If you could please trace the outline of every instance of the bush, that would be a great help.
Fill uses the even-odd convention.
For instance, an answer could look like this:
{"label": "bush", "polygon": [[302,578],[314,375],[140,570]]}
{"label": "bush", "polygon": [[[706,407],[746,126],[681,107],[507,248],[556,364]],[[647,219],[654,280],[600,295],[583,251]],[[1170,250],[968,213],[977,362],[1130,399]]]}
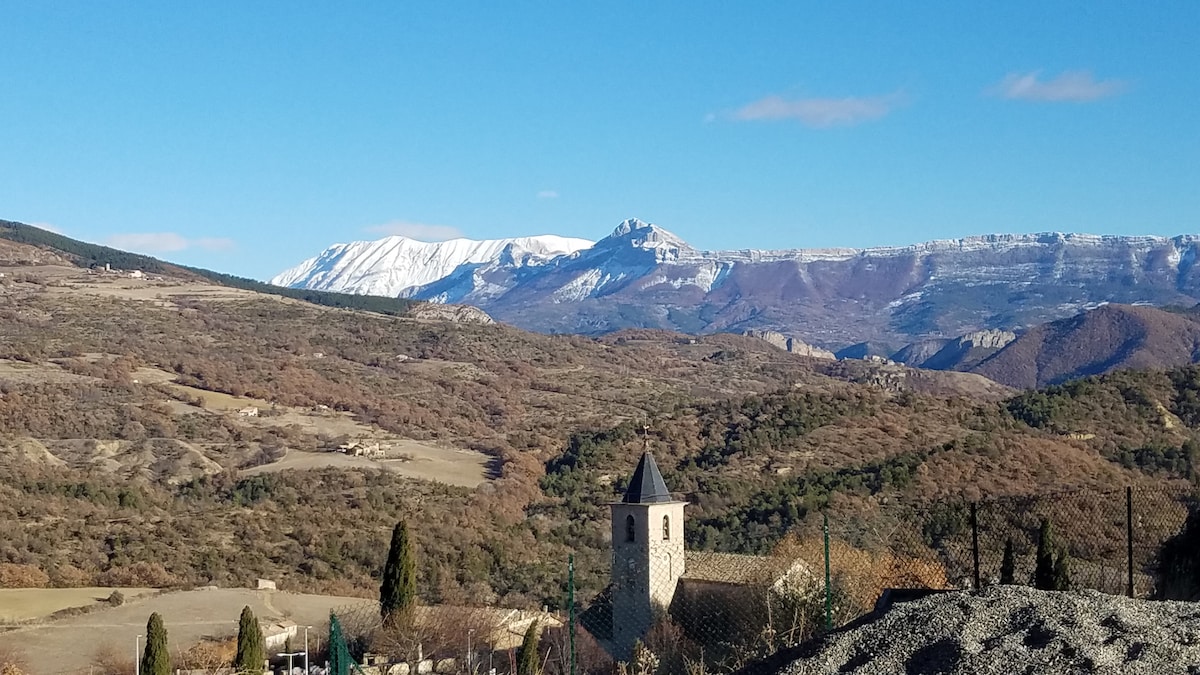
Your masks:
{"label": "bush", "polygon": [[100,575],[98,580],[101,585],[112,586],[163,588],[180,584],[180,579],[166,570],[161,563],[140,561],[131,565],[114,567]]}
{"label": "bush", "polygon": [[3,563],[0,566],[0,588],[46,588],[49,584],[49,576],[38,567],[30,565]]}
{"label": "bush", "polygon": [[1200,600],[1200,510],[1193,506],[1190,510],[1184,525],[1180,532],[1165,541],[1158,552],[1155,583],[1155,598],[1162,600],[1174,600],[1195,601]]}

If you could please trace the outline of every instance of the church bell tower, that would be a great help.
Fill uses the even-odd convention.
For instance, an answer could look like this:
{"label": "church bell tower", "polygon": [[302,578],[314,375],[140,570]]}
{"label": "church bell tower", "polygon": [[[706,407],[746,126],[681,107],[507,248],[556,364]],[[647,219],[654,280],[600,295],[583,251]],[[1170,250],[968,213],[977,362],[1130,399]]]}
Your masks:
{"label": "church bell tower", "polygon": [[639,461],[623,499],[611,505],[612,551],[611,577],[613,621],[613,657],[619,660],[630,659],[635,640],[644,638],[657,616],[669,608],[685,566],[684,529],[684,502],[672,498],[651,453],[647,449]]}

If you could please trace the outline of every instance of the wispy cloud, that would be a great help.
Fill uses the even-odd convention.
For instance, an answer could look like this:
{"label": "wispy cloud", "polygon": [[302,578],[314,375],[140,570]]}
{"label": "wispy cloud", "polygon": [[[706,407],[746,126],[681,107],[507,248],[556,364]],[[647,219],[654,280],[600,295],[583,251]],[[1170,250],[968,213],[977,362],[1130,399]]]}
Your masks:
{"label": "wispy cloud", "polygon": [[157,233],[124,233],[112,235],[105,239],[103,243],[114,248],[144,253],[161,253],[176,252],[191,249],[200,249],[208,251],[226,251],[234,248],[234,240],[226,238],[200,238],[190,239],[177,233],[169,232]]}
{"label": "wispy cloud", "polygon": [[1128,84],[1120,80],[1096,80],[1090,71],[1066,71],[1055,78],[1042,80],[1040,70],[1027,73],[1010,73],[986,91],[992,95],[1008,99],[1057,102],[1089,102],[1121,94],[1128,88]]}
{"label": "wispy cloud", "polygon": [[[768,96],[745,105],[732,112],[729,117],[736,121],[758,121],[795,120],[814,128],[825,128],[839,126],[850,126],[882,118],[907,101],[902,91],[891,94],[873,97],[805,98],[788,99],[776,95]],[[712,120],[711,115],[706,121]]]}
{"label": "wispy cloud", "polygon": [[367,227],[364,231],[385,235],[398,235],[421,241],[431,242],[440,241],[464,237],[464,233],[456,227],[444,225],[428,224],[405,221],[393,221],[388,223]]}
{"label": "wispy cloud", "polygon": [[536,193],[537,199],[556,199],[559,197],[559,193],[554,190],[542,190]]}

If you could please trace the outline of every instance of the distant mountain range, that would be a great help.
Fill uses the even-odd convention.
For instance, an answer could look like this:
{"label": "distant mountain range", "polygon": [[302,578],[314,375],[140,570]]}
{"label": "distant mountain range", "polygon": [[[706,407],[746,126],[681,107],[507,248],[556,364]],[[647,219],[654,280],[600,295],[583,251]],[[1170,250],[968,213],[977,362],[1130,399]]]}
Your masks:
{"label": "distant mountain range", "polygon": [[[1059,279],[1072,280],[1068,291],[1091,302],[1104,289],[1126,288],[1124,295],[1181,298],[1188,305],[1167,308],[1100,302],[1099,306],[1074,313],[1070,304],[1048,306],[1031,292],[1006,296],[1015,303],[1010,316],[1067,313],[1071,316],[1033,325],[977,329],[952,337],[925,335],[897,349],[894,342],[867,340],[844,346],[835,353],[774,329],[746,328],[740,332],[792,353],[816,359],[850,359],[827,367],[853,374],[855,359],[875,362],[851,377],[871,381],[901,372],[913,378],[930,377],[887,363],[891,361],[920,369],[968,372],[1014,388],[1039,387],[1120,369],[1159,369],[1200,362],[1200,305],[1192,301],[1194,244],[1192,236],[1170,239],[1033,235],[1025,237],[994,237],[993,250],[1003,250],[1015,240],[1025,241],[1025,251],[1052,248],[1059,254]],[[267,293],[275,293],[312,303],[416,318],[487,324],[491,318],[468,305],[437,306],[413,300],[274,286],[196,268],[186,268],[145,256],[78,241],[20,223],[0,220],[0,266],[64,264],[144,271]],[[386,257],[432,261],[425,271],[441,263],[455,271],[418,289],[444,284],[464,267],[521,267],[532,280],[554,269],[580,265],[587,251],[621,250],[621,240],[641,231],[641,249],[654,256],[654,268],[666,268],[685,244],[656,228],[630,220],[611,238],[589,247],[586,241],[549,236],[486,242],[461,241],[452,245],[430,244],[388,238],[375,249],[377,260]],[[337,247],[341,254],[306,261],[309,276],[332,270],[325,283],[365,278],[370,268],[354,266],[370,245]],[[604,302],[629,303],[624,311],[632,315],[637,285],[646,283],[644,274],[605,294],[584,294],[579,300],[559,299],[560,315],[581,305],[605,308]],[[936,273],[925,283],[925,294],[935,296],[958,283],[959,298],[971,301],[980,288],[950,274],[952,257],[946,254],[929,265]],[[926,309],[947,314],[964,310],[943,296],[941,304],[925,304]],[[1091,259],[1110,274],[1092,270],[1093,284],[1081,280],[1083,261]],[[697,340],[645,329],[624,334],[653,334],[684,344],[697,344]],[[848,300],[843,306],[870,327],[873,317]],[[1025,288],[1051,288],[1052,278],[1028,277]],[[834,255],[829,252],[793,251],[797,259]],[[945,241],[911,248],[943,251],[952,247]],[[876,249],[857,253],[865,259],[901,249]],[[1123,249],[1131,256],[1125,263],[1111,259],[1111,251]],[[1175,270],[1174,290],[1164,282],[1166,265]],[[983,287],[1002,290],[1021,285],[1011,280]],[[659,284],[650,288],[660,299],[671,295]],[[837,318],[846,334],[854,334],[845,317]],[[979,255],[977,241],[959,248]],[[1112,281],[1116,270],[1122,270],[1127,284]],[[748,272],[728,272],[725,284]],[[1096,250],[1085,256],[1089,239]],[[532,310],[549,311],[531,301]],[[998,278],[997,264],[987,274]],[[1036,264],[1025,263],[1028,270],[1038,271]],[[554,253],[573,248],[573,253]]]}
{"label": "distant mountain range", "polygon": [[337,245],[272,279],[274,285],[475,305],[502,321],[539,332],[603,333],[630,327],[662,328],[692,333],[770,329],[832,351],[867,342],[872,353],[888,353],[920,340],[950,340],[979,330],[1017,331],[1109,303],[1191,306],[1200,300],[1200,273],[1195,268],[1200,236],[1137,237],[1070,234],[990,235],[888,248],[700,251],[661,227],[633,219],[621,223],[611,235],[597,242],[552,236],[486,241],[455,240],[429,244],[399,237]]}

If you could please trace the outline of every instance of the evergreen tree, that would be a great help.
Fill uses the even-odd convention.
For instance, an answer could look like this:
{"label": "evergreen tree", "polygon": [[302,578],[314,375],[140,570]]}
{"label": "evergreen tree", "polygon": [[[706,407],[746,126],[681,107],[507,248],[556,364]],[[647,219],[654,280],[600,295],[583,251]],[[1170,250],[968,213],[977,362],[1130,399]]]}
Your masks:
{"label": "evergreen tree", "polygon": [[1061,550],[1058,555],[1054,563],[1053,572],[1053,590],[1062,591],[1070,590],[1071,586],[1069,567],[1069,556],[1065,550]]}
{"label": "evergreen tree", "polygon": [[140,665],[140,675],[170,675],[172,671],[168,649],[167,633],[161,617],[158,613],[152,613],[149,618],[146,630],[146,641]]}
{"label": "evergreen tree", "polygon": [[249,606],[245,606],[241,612],[234,667],[237,672],[247,675],[259,675],[263,674],[264,656],[263,636],[260,625]]}
{"label": "evergreen tree", "polygon": [[517,667],[517,675],[539,675],[539,639],[538,624],[536,620],[531,623],[524,636],[518,652]]}
{"label": "evergreen tree", "polygon": [[1157,556],[1155,598],[1162,600],[1178,600],[1195,601],[1200,600],[1200,509],[1193,505],[1180,532],[1163,542]]}
{"label": "evergreen tree", "polygon": [[382,618],[385,624],[394,624],[408,615],[416,602],[416,582],[415,561],[407,526],[404,521],[399,521],[394,528],[380,589],[380,606]]}
{"label": "evergreen tree", "polygon": [[1040,528],[1033,582],[1034,587],[1041,590],[1054,590],[1055,580],[1055,555],[1056,546],[1054,538],[1053,528],[1047,519],[1043,519]]}
{"label": "evergreen tree", "polygon": [[1011,585],[1015,583],[1015,564],[1014,545],[1010,536],[1006,541],[1002,560],[1000,568],[1000,584]]}

